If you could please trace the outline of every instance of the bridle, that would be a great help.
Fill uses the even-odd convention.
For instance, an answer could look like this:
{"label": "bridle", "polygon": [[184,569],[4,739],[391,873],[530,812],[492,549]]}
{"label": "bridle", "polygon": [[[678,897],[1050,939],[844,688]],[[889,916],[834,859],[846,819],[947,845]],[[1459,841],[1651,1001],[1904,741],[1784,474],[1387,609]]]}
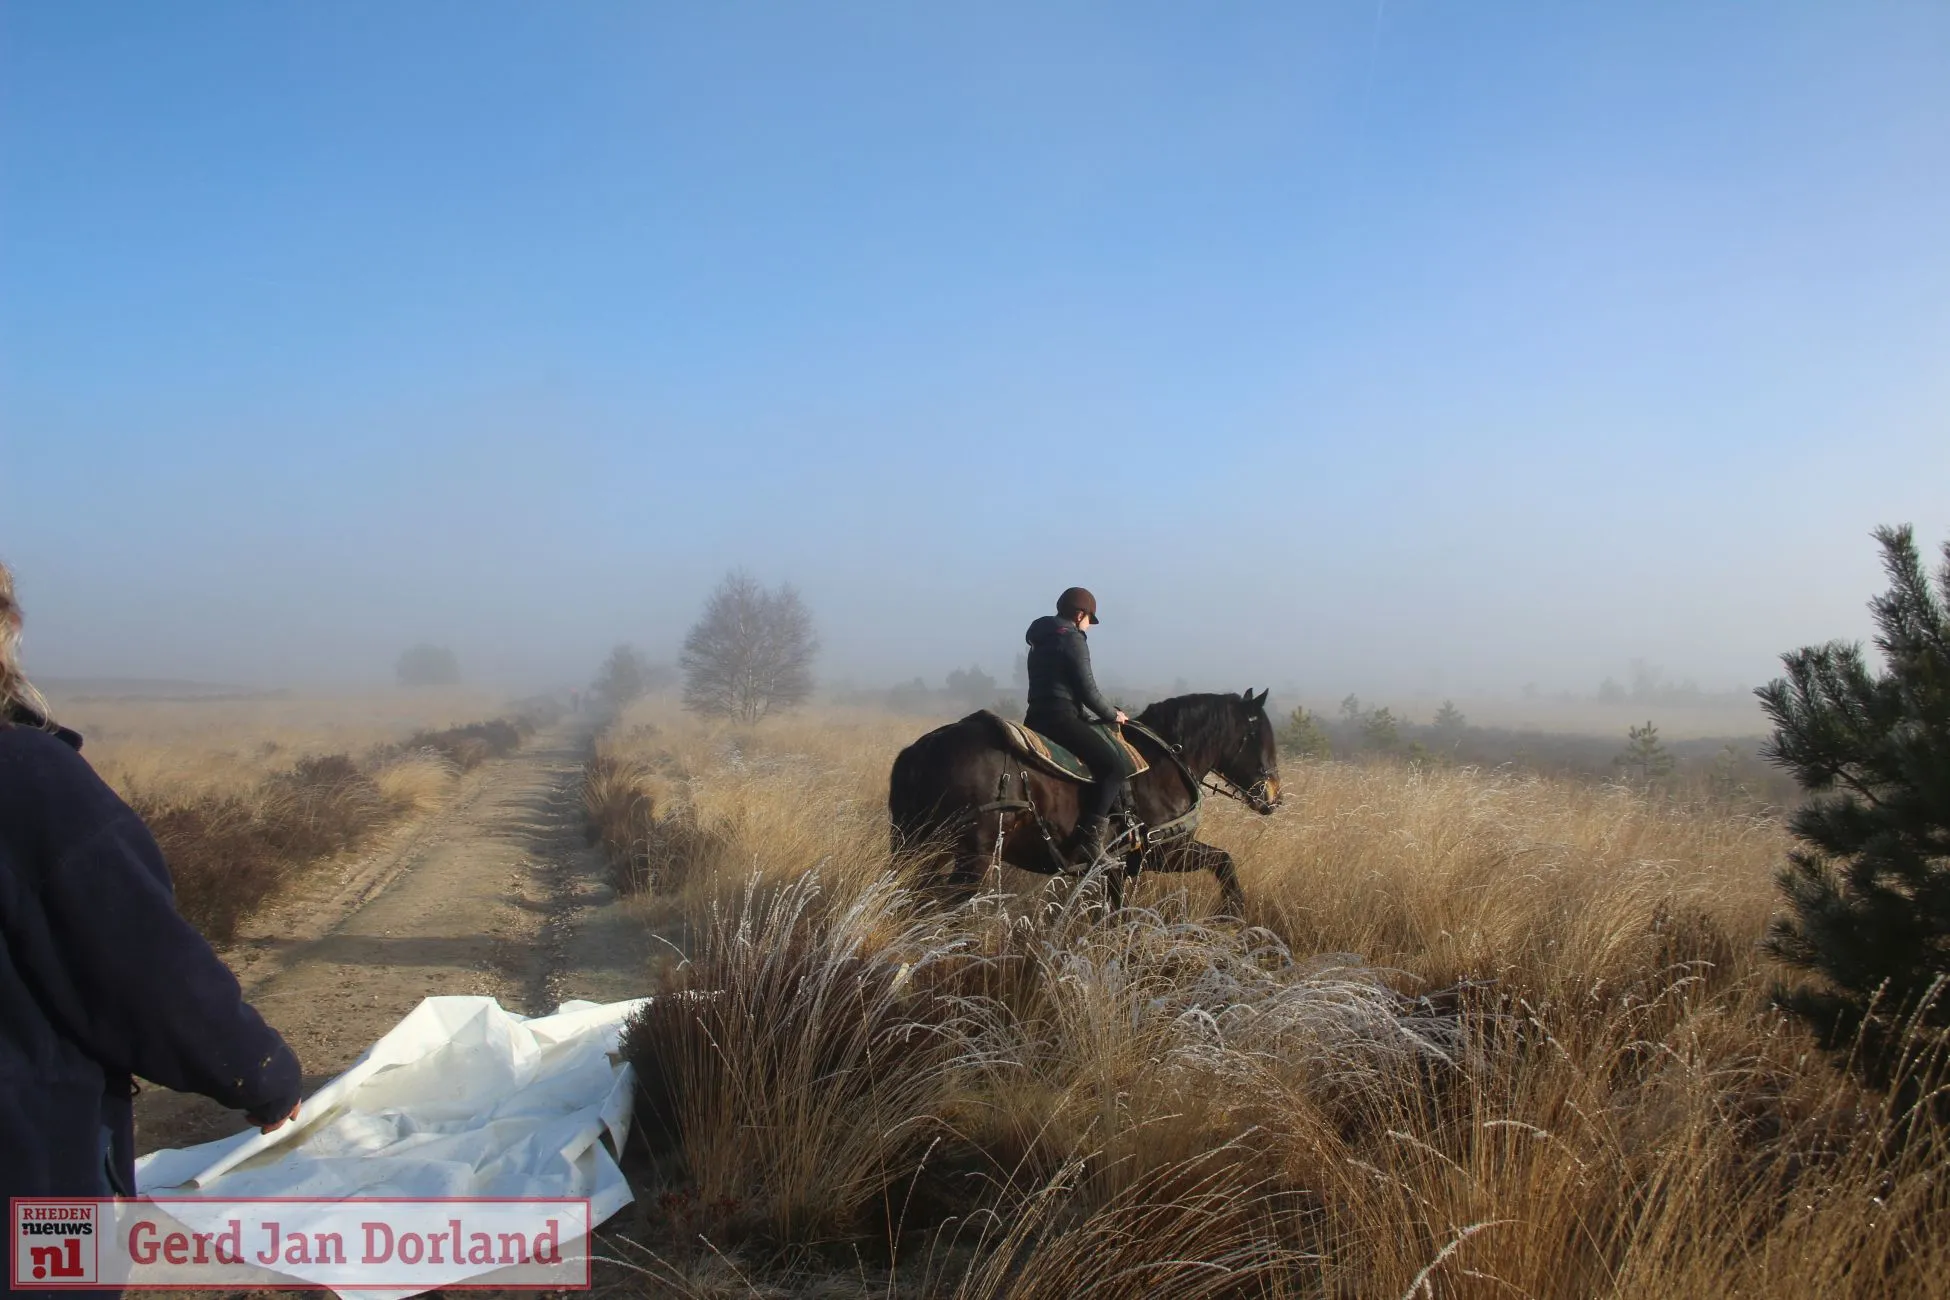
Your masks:
{"label": "bridle", "polygon": [[1232,752],[1215,764],[1200,781],[1204,789],[1242,803],[1261,815],[1271,814],[1279,805],[1279,799],[1269,794],[1269,787],[1276,778],[1275,774],[1261,767],[1254,782],[1243,789],[1222,771],[1243,755],[1247,747],[1256,737],[1261,718],[1252,718]]}

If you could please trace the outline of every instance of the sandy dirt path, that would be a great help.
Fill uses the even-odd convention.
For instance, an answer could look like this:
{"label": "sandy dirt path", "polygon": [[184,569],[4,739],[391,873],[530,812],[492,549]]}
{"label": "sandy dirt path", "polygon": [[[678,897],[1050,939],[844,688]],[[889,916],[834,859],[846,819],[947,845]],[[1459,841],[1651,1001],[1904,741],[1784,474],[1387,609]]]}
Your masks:
{"label": "sandy dirt path", "polygon": [[[312,873],[256,919],[226,956],[258,1010],[287,1038],[305,1066],[307,1094],[340,1071],[427,995],[484,993],[525,1014],[547,1013],[568,997],[612,1001],[641,994],[654,940],[615,897],[598,852],[583,846],[577,785],[591,735],[587,720],[573,719],[535,734],[517,754],[485,764],[465,778],[449,805],[355,860]],[[243,1118],[206,1100],[150,1086],[136,1101],[138,1150],[208,1141],[244,1128]]]}

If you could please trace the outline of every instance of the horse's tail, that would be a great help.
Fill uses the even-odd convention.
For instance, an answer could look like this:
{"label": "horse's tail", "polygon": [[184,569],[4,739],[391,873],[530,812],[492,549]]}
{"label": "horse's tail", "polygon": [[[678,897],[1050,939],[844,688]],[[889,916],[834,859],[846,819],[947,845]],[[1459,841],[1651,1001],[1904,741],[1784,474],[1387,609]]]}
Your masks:
{"label": "horse's tail", "polygon": [[896,853],[918,845],[932,835],[941,791],[938,764],[930,762],[931,734],[914,742],[898,754],[890,774],[888,805],[892,849]]}

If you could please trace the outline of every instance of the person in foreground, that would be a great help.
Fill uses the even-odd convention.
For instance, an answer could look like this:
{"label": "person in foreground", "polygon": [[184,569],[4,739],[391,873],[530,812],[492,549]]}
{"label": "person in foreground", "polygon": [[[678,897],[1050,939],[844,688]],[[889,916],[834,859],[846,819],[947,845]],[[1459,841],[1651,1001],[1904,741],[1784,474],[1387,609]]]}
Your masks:
{"label": "person in foreground", "polygon": [[1025,725],[1070,750],[1090,769],[1095,779],[1085,793],[1080,819],[1069,849],[1080,852],[1085,863],[1096,864],[1104,855],[1109,818],[1127,784],[1114,743],[1098,724],[1122,725],[1128,716],[1105,700],[1093,676],[1086,628],[1098,624],[1096,597],[1085,588],[1071,586],[1059,596],[1056,615],[1037,618],[1026,631],[1028,697]]}
{"label": "person in foreground", "polygon": [[0,565],[0,1207],[9,1197],[134,1195],[133,1076],[215,1099],[269,1132],[296,1115],[301,1093],[300,1063],[281,1037],[243,1000],[237,980],[205,940],[176,912],[170,876],[154,839],[138,817],[79,756],[80,736],[48,721],[45,704],[20,673],[17,657],[21,626],[11,573]]}

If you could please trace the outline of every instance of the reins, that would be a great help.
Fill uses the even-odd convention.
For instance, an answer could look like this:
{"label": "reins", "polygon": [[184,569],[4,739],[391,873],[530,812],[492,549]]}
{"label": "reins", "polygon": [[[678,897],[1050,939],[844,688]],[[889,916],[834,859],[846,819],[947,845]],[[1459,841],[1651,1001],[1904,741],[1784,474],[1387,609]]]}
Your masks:
{"label": "reins", "polygon": [[1210,775],[1200,784],[1204,790],[1227,797],[1241,803],[1258,812],[1278,806],[1264,796],[1264,779],[1248,790],[1242,790],[1229,779],[1215,773]]}
{"label": "reins", "polygon": [[[1256,724],[1249,724],[1229,754],[1214,764],[1205,776],[1198,779],[1200,789],[1241,802],[1256,812],[1267,812],[1278,805],[1265,795],[1266,778],[1264,774],[1248,789],[1242,789],[1222,772],[1222,768],[1242,754],[1255,733]],[[1189,775],[1189,768],[1180,760],[1178,766]],[[1173,747],[1174,758],[1177,750]]]}

